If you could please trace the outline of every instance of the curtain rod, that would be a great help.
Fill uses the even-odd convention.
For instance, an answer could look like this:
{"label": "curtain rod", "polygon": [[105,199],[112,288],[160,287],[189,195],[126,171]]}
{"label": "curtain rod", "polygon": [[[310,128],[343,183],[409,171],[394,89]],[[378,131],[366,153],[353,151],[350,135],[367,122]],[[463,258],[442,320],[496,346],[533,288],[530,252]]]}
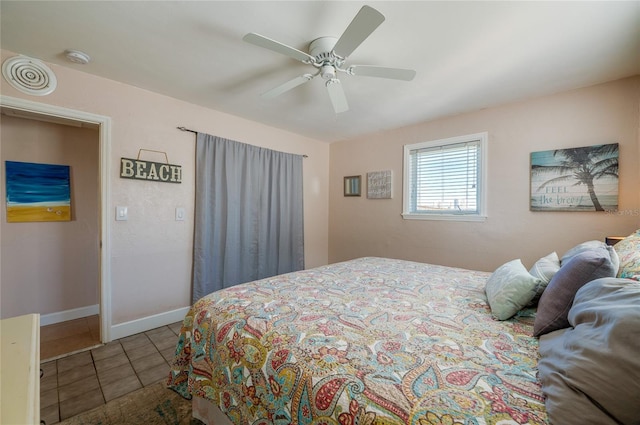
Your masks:
{"label": "curtain rod", "polygon": [[[194,130],[189,129],[183,126],[178,126],[176,128],[184,132],[191,132],[197,134],[198,132]],[[303,158],[308,158],[308,155],[303,155],[302,154]]]}

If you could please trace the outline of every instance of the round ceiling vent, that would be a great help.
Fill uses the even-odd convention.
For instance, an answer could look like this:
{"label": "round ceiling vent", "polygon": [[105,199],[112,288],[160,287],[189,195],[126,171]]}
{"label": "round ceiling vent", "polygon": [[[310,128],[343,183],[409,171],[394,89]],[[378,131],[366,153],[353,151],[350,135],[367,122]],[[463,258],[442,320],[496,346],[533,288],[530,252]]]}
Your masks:
{"label": "round ceiling vent", "polygon": [[40,60],[20,55],[9,58],[2,64],[2,73],[4,78],[11,86],[24,93],[37,96],[43,96],[51,93],[57,88],[57,80],[52,70]]}

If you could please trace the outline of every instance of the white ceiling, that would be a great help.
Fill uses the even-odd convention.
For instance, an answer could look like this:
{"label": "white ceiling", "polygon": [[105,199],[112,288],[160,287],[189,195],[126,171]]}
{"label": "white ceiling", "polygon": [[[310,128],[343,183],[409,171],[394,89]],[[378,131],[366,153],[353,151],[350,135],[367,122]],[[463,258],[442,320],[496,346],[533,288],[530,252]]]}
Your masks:
{"label": "white ceiling", "polygon": [[[320,1],[0,1],[1,48],[114,80],[328,142],[342,140],[446,116],[640,74],[640,1],[556,2]],[[308,43],[321,36],[339,37],[364,3],[376,8],[387,20],[347,59],[348,64],[363,64],[416,69],[417,77],[411,82],[339,74],[351,110],[335,115],[322,80],[317,78],[272,100],[262,99],[260,94],[314,68],[241,40],[246,33],[255,32],[307,52]],[[65,60],[64,49],[80,49],[93,57],[89,65],[78,65]]]}

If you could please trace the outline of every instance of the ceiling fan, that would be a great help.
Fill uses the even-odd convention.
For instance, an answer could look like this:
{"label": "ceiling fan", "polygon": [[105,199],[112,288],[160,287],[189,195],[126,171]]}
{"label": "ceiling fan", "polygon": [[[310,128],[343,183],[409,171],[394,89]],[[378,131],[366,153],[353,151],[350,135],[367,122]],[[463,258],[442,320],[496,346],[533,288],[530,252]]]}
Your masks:
{"label": "ceiling fan", "polygon": [[386,19],[381,13],[369,6],[363,6],[346,29],[339,39],[335,37],[321,37],[312,41],[309,46],[308,53],[255,33],[249,33],[244,36],[243,40],[260,47],[268,49],[292,58],[316,68],[315,73],[306,73],[297,77],[262,94],[263,98],[273,98],[313,79],[319,75],[325,82],[331,102],[336,113],[346,112],[349,108],[345,94],[337,75],[340,72],[355,76],[366,76],[409,81],[413,79],[416,73],[414,70],[367,65],[345,65],[346,58]]}

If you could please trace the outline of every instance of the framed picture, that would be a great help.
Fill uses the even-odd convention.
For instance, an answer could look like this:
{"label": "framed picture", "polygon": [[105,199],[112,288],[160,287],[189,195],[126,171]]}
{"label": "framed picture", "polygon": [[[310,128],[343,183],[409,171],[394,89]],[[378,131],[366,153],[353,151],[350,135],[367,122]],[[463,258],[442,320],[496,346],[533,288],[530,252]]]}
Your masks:
{"label": "framed picture", "polygon": [[618,143],[583,147],[535,152],[531,153],[531,178],[530,211],[603,211],[618,210],[618,168],[619,148]]}
{"label": "framed picture", "polygon": [[344,196],[361,196],[361,176],[348,176],[344,177]]}
{"label": "framed picture", "polygon": [[5,161],[6,183],[6,198],[7,222],[37,222],[70,221],[71,217],[70,166],[9,161]]}
{"label": "framed picture", "polygon": [[372,199],[392,199],[392,170],[387,170],[385,171],[376,171],[367,173],[367,198]]}

